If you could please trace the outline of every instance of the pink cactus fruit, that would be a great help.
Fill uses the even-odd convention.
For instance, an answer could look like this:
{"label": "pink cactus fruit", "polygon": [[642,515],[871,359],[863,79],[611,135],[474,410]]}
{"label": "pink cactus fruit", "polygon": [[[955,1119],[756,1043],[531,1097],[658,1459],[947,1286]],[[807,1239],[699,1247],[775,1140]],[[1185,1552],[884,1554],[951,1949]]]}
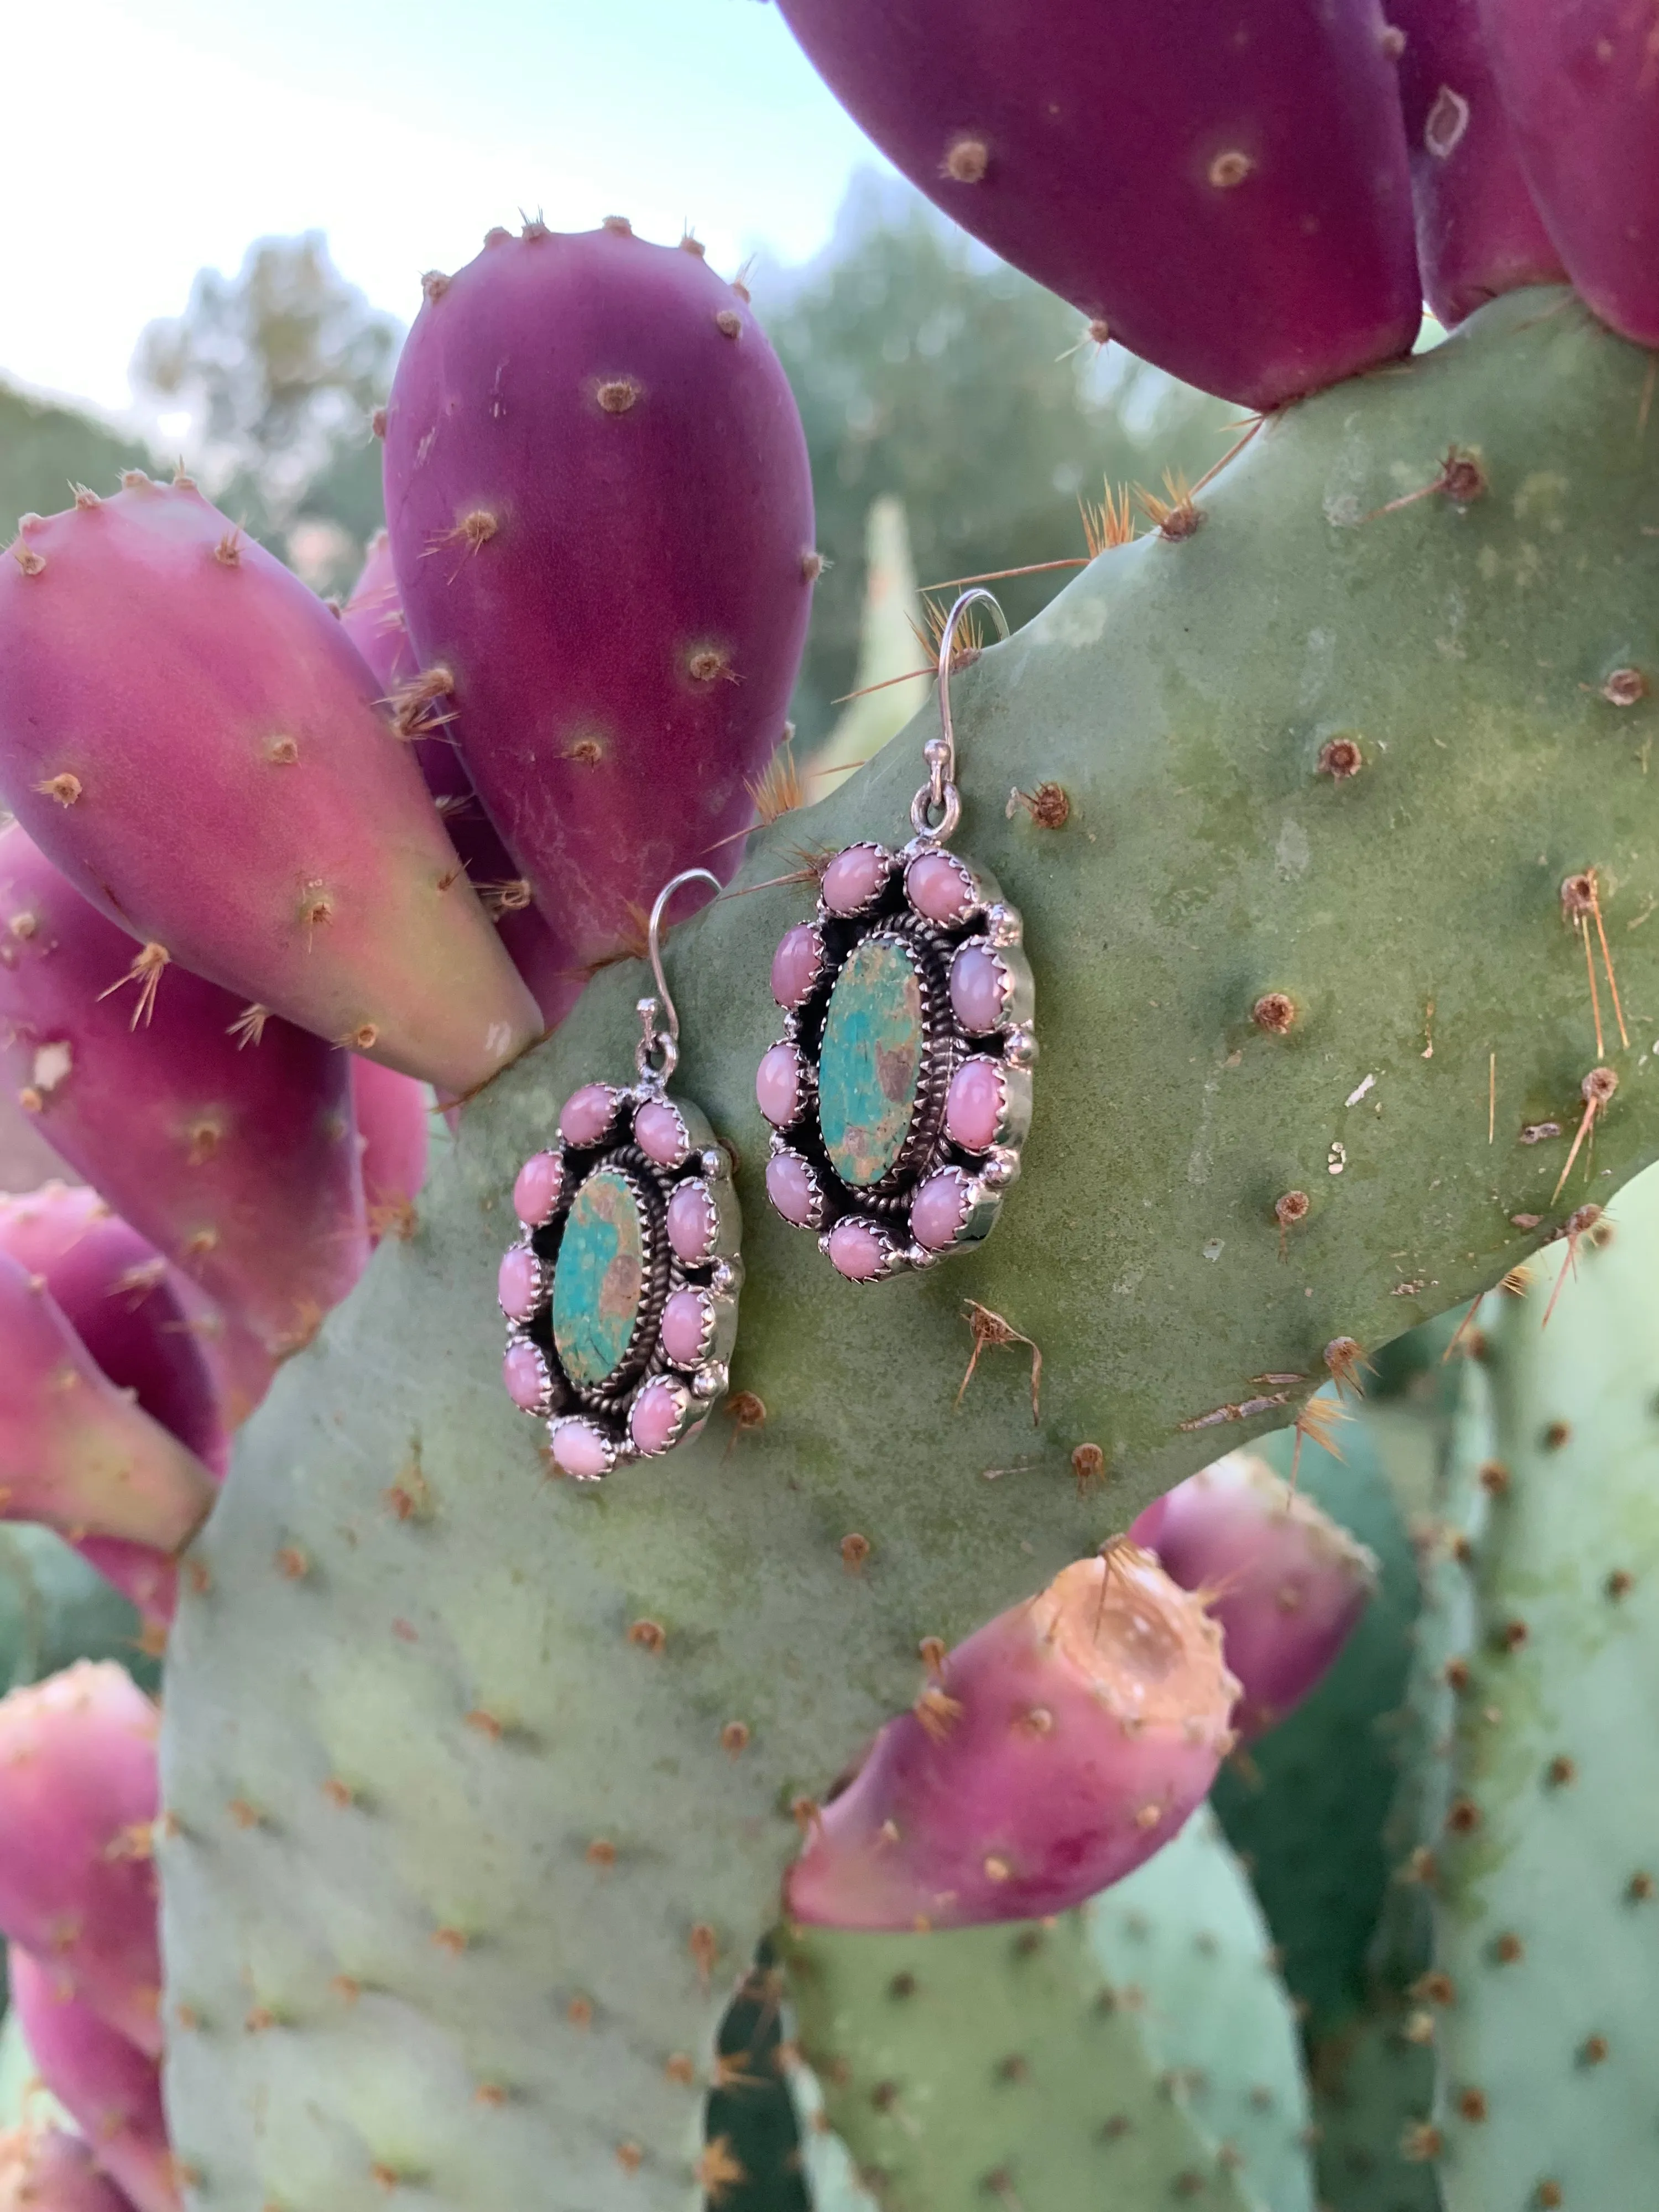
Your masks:
{"label": "pink cactus fruit", "polygon": [[1152,11],[1127,0],[1049,0],[1036,11],[987,0],[781,0],[781,12],[831,89],[884,154],[953,219],[1143,358],[1221,397],[1262,410],[1409,351],[1420,320],[1405,139],[1383,27],[1371,0],[1286,0],[1242,12],[1232,0],[1171,0]]}
{"label": "pink cactus fruit", "polygon": [[1659,74],[1651,8],[1621,0],[1478,0],[1483,30],[1532,197],[1573,283],[1589,304],[1613,328],[1646,348],[1659,347]]}
{"label": "pink cactus fruit", "polygon": [[157,1814],[157,1708],[114,1662],[82,1662],[46,1680],[12,1691],[0,1704],[0,1933],[38,1958],[55,1986],[152,2058],[161,2051],[157,1888],[150,1853],[151,1827]]}
{"label": "pink cactus fruit", "polygon": [[817,568],[805,441],[786,377],[739,290],[720,280],[700,253],[647,245],[618,219],[590,234],[559,235],[532,222],[520,238],[492,231],[481,255],[450,278],[428,278],[426,301],[401,356],[387,412],[386,480],[392,548],[410,634],[422,666],[447,671],[464,761],[483,805],[555,934],[580,969],[641,948],[643,916],[664,881],[692,862],[731,873],[755,810],[750,789],[781,739]]}
{"label": "pink cactus fruit", "polygon": [[[230,1440],[219,1378],[204,1346],[204,1335],[219,1328],[219,1318],[202,1293],[87,1188],[53,1182],[22,1196],[0,1195],[0,1249],[40,1279],[104,1375],[119,1389],[134,1393],[140,1407],[198,1455],[216,1477],[227,1470]],[[115,1539],[88,1537],[76,1547],[152,1621],[166,1623],[173,1611],[175,1568],[166,1553]]]}
{"label": "pink cactus fruit", "polygon": [[1155,1500],[1133,1523],[1130,1534],[1182,1588],[1202,1595],[1221,1627],[1226,1661],[1241,1688],[1233,1724],[1246,1741],[1281,1721],[1322,1680],[1376,1590],[1376,1559],[1309,1498],[1290,1488],[1261,1458],[1240,1451],[1227,1455]]}
{"label": "pink cactus fruit", "polygon": [[346,631],[375,677],[400,734],[408,741],[468,877],[495,922],[500,940],[536,1000],[548,1029],[555,1028],[570,1009],[586,979],[568,948],[560,943],[532,902],[526,883],[485,814],[461,757],[453,706],[441,671],[422,672],[415,656],[398,592],[387,534],[381,531],[370,546],[366,565],[341,617]]}
{"label": "pink cactus fruit", "polygon": [[[383,529],[376,532],[367,548],[364,566],[340,615],[341,626],[375,679],[384,704],[393,705],[397,695],[421,673],[410,642],[392,564],[387,532]],[[447,779],[438,782],[425,767],[429,750],[435,760],[453,758],[453,747],[434,742],[441,731],[427,733],[417,725],[408,733],[434,795],[451,787]],[[459,781],[464,789],[466,782],[462,771]]]}
{"label": "pink cactus fruit", "polygon": [[1389,0],[1388,15],[1402,44],[1398,67],[1411,167],[1419,258],[1429,305],[1443,325],[1452,327],[1486,301],[1523,285],[1565,281],[1565,274],[1531,197],[1493,74],[1480,21],[1480,0]]}
{"label": "pink cactus fruit", "polygon": [[64,514],[26,518],[0,574],[0,795],[76,888],[143,945],[334,1042],[464,1092],[489,1078],[540,1033],[540,1018],[499,945],[366,666],[322,602],[184,482],[166,489],[138,476],[107,502],[87,492]]}
{"label": "pink cactus fruit", "polygon": [[[175,966],[158,970],[149,998],[121,983],[131,964],[131,943],[74,890],[14,824],[0,834],[0,1059],[46,1139],[126,1219],[277,1358],[308,1340],[322,1315],[355,1284],[368,1250],[347,1055]],[[253,1384],[244,1348],[222,1346]]]}
{"label": "pink cactus fruit", "polygon": [[78,1999],[56,1969],[14,1942],[7,1953],[12,1997],[27,2047],[40,2076],[96,2149],[97,2160],[139,2212],[181,2212],[182,2203],[166,2129],[158,2061]]}
{"label": "pink cactus fruit", "polygon": [[43,1281],[0,1251],[0,1517],[39,1521],[77,1540],[90,1536],[113,1537],[170,1553],[180,1549],[205,1516],[214,1495],[214,1478],[207,1468],[103,1374],[46,1291]]}
{"label": "pink cactus fruit", "polygon": [[36,2128],[26,2124],[0,2135],[0,2212],[133,2212],[131,2202],[99,2168],[92,2149],[83,2138],[55,2127]]}
{"label": "pink cactus fruit", "polygon": [[24,1195],[0,1194],[0,1248],[39,1277],[98,1364],[116,1387],[134,1392],[140,1406],[222,1476],[227,1468],[229,1441],[218,1384],[201,1346],[209,1316],[203,1295],[89,1188],[53,1182]]}
{"label": "pink cactus fruit", "polygon": [[1220,1632],[1200,1602],[1172,1583],[1149,1553],[1119,1538],[1095,1557],[1070,1564],[1038,1597],[1003,1613],[947,1655],[914,1709],[884,1727],[854,1780],[823,1808],[787,1881],[787,1909],[798,1923],[862,1929],[962,1926],[1047,1915],[1078,1904],[1130,1872],[1178,1830],[1206,1793],[1233,1740],[1228,1719],[1239,1687],[1223,1662]]}
{"label": "pink cactus fruit", "polygon": [[359,1057],[352,1062],[351,1079],[368,1229],[375,1243],[386,1235],[409,1237],[416,1224],[416,1204],[427,1171],[431,1102],[424,1085]]}

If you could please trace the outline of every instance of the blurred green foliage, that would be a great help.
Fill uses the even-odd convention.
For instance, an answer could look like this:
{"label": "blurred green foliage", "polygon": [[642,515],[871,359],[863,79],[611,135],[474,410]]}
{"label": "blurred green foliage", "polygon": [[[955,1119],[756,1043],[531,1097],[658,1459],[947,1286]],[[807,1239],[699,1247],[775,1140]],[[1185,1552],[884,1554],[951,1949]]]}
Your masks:
{"label": "blurred green foliage", "polygon": [[[889,493],[904,502],[920,584],[1083,555],[1079,495],[1098,500],[1103,478],[1158,484],[1166,466],[1198,477],[1226,451],[1234,410],[1109,349],[1103,356],[1072,307],[979,249],[916,196],[870,177],[855,179],[830,251],[808,269],[757,284],[756,307],[787,370],[805,422],[817,500],[818,546],[830,564],[817,588],[812,628],[793,714],[808,751],[826,735],[854,678],[864,588],[866,520],[872,500]],[[1013,625],[1026,623],[1070,578],[1063,569],[995,585]]]}
{"label": "blurred green foliage", "polygon": [[380,447],[370,429],[371,411],[386,396],[404,332],[396,319],[377,309],[336,270],[321,233],[255,241],[234,278],[209,268],[198,274],[185,314],[150,323],[139,337],[131,372],[136,392],[155,405],[187,413],[190,465],[216,501],[321,590],[349,589],[368,541],[382,520]]}
{"label": "blurred green foliage", "polygon": [[106,494],[116,491],[121,472],[131,467],[154,468],[154,456],[136,441],[118,435],[89,416],[68,407],[37,400],[0,385],[0,535],[9,536],[17,516],[27,513],[52,513],[66,506],[77,483]]}

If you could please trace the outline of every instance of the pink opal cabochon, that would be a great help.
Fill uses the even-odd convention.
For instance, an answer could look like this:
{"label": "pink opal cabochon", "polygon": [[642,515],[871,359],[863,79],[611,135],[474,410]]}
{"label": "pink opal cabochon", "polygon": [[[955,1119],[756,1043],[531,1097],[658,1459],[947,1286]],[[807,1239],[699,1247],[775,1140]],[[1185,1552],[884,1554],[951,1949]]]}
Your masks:
{"label": "pink opal cabochon", "polygon": [[774,999],[787,1010],[800,1005],[811,991],[822,967],[823,957],[819,930],[812,924],[800,924],[788,930],[780,943],[772,963],[771,981]]}
{"label": "pink opal cabochon", "polygon": [[514,1187],[514,1211],[526,1228],[538,1227],[550,1218],[560,1198],[562,1183],[562,1161],[561,1152],[543,1151],[532,1156],[520,1170]]}
{"label": "pink opal cabochon", "polygon": [[854,1214],[843,1218],[829,1234],[828,1255],[838,1272],[849,1280],[865,1281],[877,1279],[890,1270],[893,1249],[891,1242],[875,1224]]}
{"label": "pink opal cabochon", "polygon": [[772,960],[772,993],[784,1016],[784,1035],[763,1055],[756,1077],[756,1101],[772,1133],[765,1180],[769,1203],[787,1222],[814,1231],[829,1261],[848,1281],[872,1282],[977,1244],[993,1226],[1029,1127],[1034,1060],[1033,981],[1021,946],[1021,920],[986,872],[923,833],[898,852],[866,841],[835,854],[823,872],[817,915],[787,930]]}
{"label": "pink opal cabochon", "polygon": [[678,1108],[666,1100],[653,1098],[641,1104],[635,1114],[634,1126],[635,1141],[648,1158],[659,1165],[674,1169],[683,1164],[691,1148],[690,1133]]}
{"label": "pink opal cabochon", "polygon": [[496,1295],[509,1328],[502,1382],[514,1405],[548,1422],[550,1455],[557,1471],[574,1480],[597,1481],[626,1462],[661,1455],[697,1432],[726,1387],[741,1279],[740,1218],[727,1157],[700,1110],[647,1073],[632,1089],[587,1083],[568,1097],[559,1115],[560,1142],[526,1158],[514,1182],[513,1200],[522,1233],[501,1260]]}

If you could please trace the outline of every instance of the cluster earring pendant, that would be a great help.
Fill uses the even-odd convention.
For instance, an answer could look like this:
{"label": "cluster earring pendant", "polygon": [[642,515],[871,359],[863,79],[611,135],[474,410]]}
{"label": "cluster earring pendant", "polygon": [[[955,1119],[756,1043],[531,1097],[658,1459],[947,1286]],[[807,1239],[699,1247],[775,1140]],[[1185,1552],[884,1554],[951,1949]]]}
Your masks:
{"label": "cluster earring pendant", "polygon": [[912,838],[897,850],[870,840],[845,848],[823,869],[815,918],[787,931],[772,961],[772,994],[784,1013],[784,1033],[761,1060],[756,1098],[773,1132],[765,1178],[769,1200],[787,1222],[815,1233],[830,1262],[849,1281],[878,1281],[978,1245],[994,1227],[1029,1127],[1034,1062],[1033,980],[1022,949],[1022,921],[988,871],[949,849],[961,816],[950,692],[951,663],[961,619],[975,604],[988,605],[1004,639],[1008,625],[994,595],[976,588],[957,599],[943,628],[939,658],[939,732],[924,748],[929,777],[911,804]]}
{"label": "cluster earring pendant", "polygon": [[659,893],[650,918],[647,943],[659,994],[638,1002],[642,1027],[633,1085],[587,1083],[563,1103],[557,1144],[527,1158],[514,1181],[514,1204],[522,1232],[501,1261],[497,1293],[508,1332],[502,1376],[514,1403],[547,1423],[551,1458],[561,1473],[579,1481],[599,1480],[624,1462],[659,1457],[698,1432],[726,1389],[741,1284],[740,1216],[728,1156],[700,1109],[668,1089],[678,1061],[678,1018],[664,976],[659,938],[663,913],[672,893],[689,881],[719,882],[707,869],[678,874]]}

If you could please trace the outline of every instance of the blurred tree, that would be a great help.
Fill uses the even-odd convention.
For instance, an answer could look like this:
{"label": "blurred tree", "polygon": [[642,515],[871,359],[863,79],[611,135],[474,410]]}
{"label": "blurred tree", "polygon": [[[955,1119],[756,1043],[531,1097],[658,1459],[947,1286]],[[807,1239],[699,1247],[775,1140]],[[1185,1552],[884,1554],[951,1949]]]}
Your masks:
{"label": "blurred tree", "polygon": [[0,535],[9,536],[12,522],[23,512],[53,513],[68,504],[72,485],[82,483],[100,492],[112,494],[125,469],[155,467],[155,456],[136,441],[116,434],[90,416],[65,407],[36,400],[0,386]]}
{"label": "blurred tree", "polygon": [[[1157,484],[1166,465],[1199,475],[1224,452],[1231,410],[1111,349],[1103,357],[1071,307],[975,246],[915,195],[871,176],[855,179],[832,247],[817,265],[758,287],[756,304],[790,377],[805,422],[817,505],[817,545],[832,564],[817,587],[812,629],[793,711],[806,752],[825,738],[855,678],[865,582],[866,516],[875,498],[891,494],[904,503],[920,584],[1082,553],[1078,495],[1099,495],[1103,477]],[[1065,569],[996,585],[1012,623],[1022,625],[1069,580]]]}
{"label": "blurred tree", "polygon": [[151,323],[140,336],[131,371],[134,387],[149,398],[191,418],[184,445],[192,467],[215,497],[322,589],[348,583],[381,515],[379,452],[369,430],[370,411],[386,395],[404,331],[394,318],[377,309],[336,270],[321,233],[256,241],[234,279],[209,269],[198,275],[184,315]]}

